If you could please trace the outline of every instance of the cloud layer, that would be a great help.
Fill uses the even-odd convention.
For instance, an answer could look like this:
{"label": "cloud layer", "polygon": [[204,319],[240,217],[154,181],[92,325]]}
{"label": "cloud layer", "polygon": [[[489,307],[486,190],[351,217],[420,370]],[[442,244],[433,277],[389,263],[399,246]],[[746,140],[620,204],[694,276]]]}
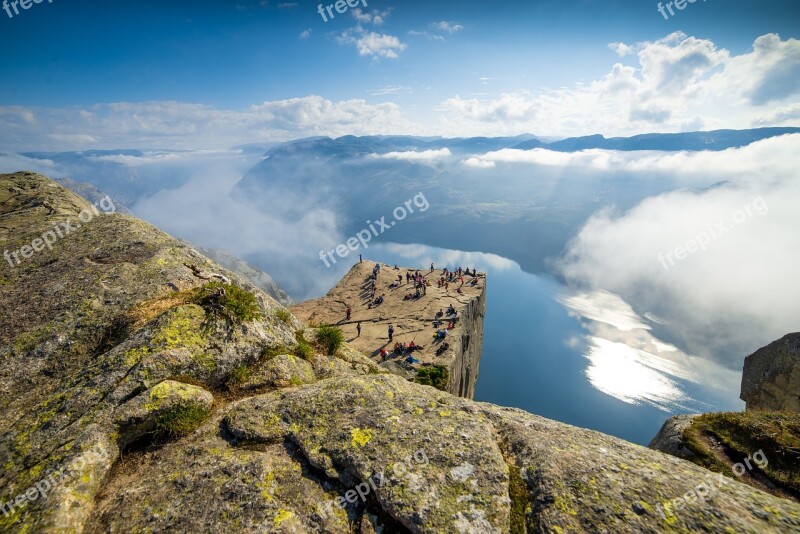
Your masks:
{"label": "cloud layer", "polygon": [[[800,286],[796,272],[800,261],[800,210],[800,184],[796,174],[800,164],[800,136],[792,135],[763,141],[740,149],[712,152],[647,155],[637,158],[635,154],[575,154],[571,160],[587,166],[600,161],[619,169],[633,170],[645,180],[678,173],[687,188],[647,199],[623,214],[605,209],[591,218],[570,245],[559,269],[574,286],[590,290],[606,290],[620,296],[638,312],[661,318],[654,328],[665,339],[690,353],[739,372],[746,354],[790,332],[800,330]],[[714,187],[703,187],[709,182],[719,181]]]}
{"label": "cloud layer", "polygon": [[[632,44],[614,43],[610,47],[623,57],[599,79],[553,90],[507,93],[474,97],[450,96],[429,109],[404,110],[395,102],[371,103],[363,98],[335,101],[316,95],[265,102],[240,110],[222,109],[197,103],[163,101],[100,103],[91,106],[55,108],[12,106],[0,107],[0,146],[9,151],[136,147],[141,148],[208,148],[255,142],[280,141],[315,135],[339,135],[398,134],[455,136],[502,135],[530,132],[551,136],[582,135],[599,132],[608,135],[630,135],[650,131],[662,132],[775,125],[796,125],[800,115],[800,41],[768,34],[758,38],[750,51],[737,56],[706,39],[675,33],[658,40]],[[397,37],[364,27],[360,20],[377,28],[388,13],[354,12],[358,24],[335,37],[342,44],[355,47],[363,57],[394,58],[408,46]],[[452,35],[461,29],[457,23],[442,21],[433,26]],[[379,90],[371,98],[382,99],[400,92]]]}

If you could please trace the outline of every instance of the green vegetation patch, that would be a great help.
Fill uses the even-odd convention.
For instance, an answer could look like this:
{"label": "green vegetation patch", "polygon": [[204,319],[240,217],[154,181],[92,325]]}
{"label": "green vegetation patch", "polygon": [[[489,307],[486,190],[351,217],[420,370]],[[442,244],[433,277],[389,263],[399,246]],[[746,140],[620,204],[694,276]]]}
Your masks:
{"label": "green vegetation patch", "polygon": [[328,326],[323,326],[316,330],[316,341],[321,347],[327,355],[332,356],[336,353],[343,344],[345,339],[342,330],[336,327]]}
{"label": "green vegetation patch", "polygon": [[156,416],[156,433],[162,436],[169,437],[180,437],[189,434],[195,430],[208,418],[210,411],[204,407],[193,403],[188,402],[179,404],[171,409]]}
{"label": "green vegetation patch", "polygon": [[684,432],[684,445],[698,456],[691,460],[706,468],[734,477],[732,470],[712,455],[704,441],[704,437],[713,436],[732,452],[733,456],[749,457],[761,449],[768,463],[761,471],[777,485],[800,494],[800,414],[756,411],[705,414],[693,419],[692,423]]}
{"label": "green vegetation patch", "polygon": [[442,365],[421,368],[414,380],[417,383],[434,387],[445,392],[449,384],[449,370]]}
{"label": "green vegetation patch", "polygon": [[193,301],[202,307],[206,312],[208,319],[215,321],[222,318],[230,329],[236,325],[263,318],[263,312],[254,294],[235,285],[216,281],[207,283],[194,291]]}
{"label": "green vegetation patch", "polygon": [[286,324],[290,326],[291,322],[292,314],[288,310],[284,308],[279,309],[275,310],[274,315],[277,319]]}
{"label": "green vegetation patch", "polygon": [[509,495],[511,502],[511,521],[510,530],[511,534],[524,534],[528,531],[526,518],[531,509],[528,488],[522,476],[520,468],[512,464],[509,464]]}

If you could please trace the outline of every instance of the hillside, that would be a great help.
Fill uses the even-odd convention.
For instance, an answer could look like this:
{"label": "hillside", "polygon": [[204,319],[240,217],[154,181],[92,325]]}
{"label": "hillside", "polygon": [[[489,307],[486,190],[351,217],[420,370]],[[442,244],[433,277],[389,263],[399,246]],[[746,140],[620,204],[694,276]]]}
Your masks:
{"label": "hillside", "polygon": [[[710,473],[697,465],[608,436],[552,421],[517,410],[469,401],[388,373],[346,344],[327,357],[312,328],[307,328],[270,297],[181,242],[140,221],[122,214],[94,214],[87,202],[40,175],[19,173],[0,176],[0,250],[22,251],[22,261],[0,263],[0,404],[7,415],[0,421],[1,501],[0,531],[9,532],[218,532],[225,531],[296,532],[631,532],[690,531],[783,532],[800,530],[800,505],[733,481],[705,496],[703,502],[673,511],[669,503],[704,483]],[[80,220],[82,224],[46,247],[37,241],[52,228]]]}

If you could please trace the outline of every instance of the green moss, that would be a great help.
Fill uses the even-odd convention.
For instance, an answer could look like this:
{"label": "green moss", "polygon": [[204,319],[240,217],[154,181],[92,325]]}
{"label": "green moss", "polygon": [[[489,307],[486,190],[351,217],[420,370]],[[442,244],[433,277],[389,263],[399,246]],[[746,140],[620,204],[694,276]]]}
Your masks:
{"label": "green moss", "polygon": [[373,437],[372,431],[369,429],[363,429],[356,428],[351,431],[352,440],[351,438],[351,446],[356,447],[363,447],[371,441]]}
{"label": "green moss", "polygon": [[329,326],[323,326],[316,330],[316,341],[321,347],[327,355],[332,356],[337,352],[344,342],[344,334],[340,328]]}
{"label": "green moss", "polygon": [[289,519],[295,515],[291,511],[283,509],[279,509],[274,517],[273,521],[275,526],[278,526]]}
{"label": "green moss", "polygon": [[721,442],[728,450],[733,458],[739,457],[748,458],[761,449],[767,461],[765,466],[759,466],[754,460],[750,460],[751,465],[760,469],[777,485],[793,492],[800,492],[800,414],[756,411],[705,414],[693,419],[692,423],[684,432],[684,445],[697,455],[692,461],[704,467],[724,474],[732,478],[736,478],[731,468],[716,458],[705,443],[705,438],[712,437]]}
{"label": "green moss", "polygon": [[449,384],[449,371],[445,366],[436,366],[421,368],[414,380],[417,383],[434,387],[445,392]]}
{"label": "green moss", "polygon": [[527,532],[527,515],[531,510],[528,490],[519,468],[514,465],[509,465],[509,496],[511,501],[510,530],[510,534],[523,534]]}
{"label": "green moss", "polygon": [[196,355],[194,359],[197,363],[204,371],[209,372],[213,372],[216,368],[216,363],[213,356],[207,353],[201,353]]}
{"label": "green moss", "polygon": [[292,351],[293,354],[308,361],[312,361],[314,357],[314,350],[306,341],[301,339],[295,346]]}
{"label": "green moss", "polygon": [[252,375],[252,371],[247,365],[241,364],[232,370],[229,376],[228,383],[232,385],[240,385],[245,383],[249,380]]}
{"label": "green moss", "polygon": [[156,416],[156,433],[164,436],[175,437],[179,437],[189,434],[199,427],[209,416],[210,411],[194,403],[188,402],[178,404],[172,409],[160,414]]}

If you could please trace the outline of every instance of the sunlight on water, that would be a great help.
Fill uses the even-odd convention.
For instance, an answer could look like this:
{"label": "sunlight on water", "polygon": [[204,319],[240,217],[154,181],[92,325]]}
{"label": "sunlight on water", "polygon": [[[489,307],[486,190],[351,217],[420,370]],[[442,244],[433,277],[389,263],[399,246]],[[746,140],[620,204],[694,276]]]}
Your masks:
{"label": "sunlight on water", "polygon": [[669,367],[671,363],[651,354],[631,347],[625,344],[590,336],[591,345],[586,354],[590,364],[585,372],[587,377],[593,386],[602,392],[631,404],[647,403],[665,412],[670,412],[675,407],[680,407],[682,403],[693,400],[685,394],[676,381],[670,378],[671,373]]}
{"label": "sunlight on water", "polygon": [[682,409],[688,410],[688,404],[695,405],[699,402],[687,394],[683,386],[685,382],[702,383],[699,374],[691,370],[693,359],[672,345],[662,342],[650,333],[651,328],[620,296],[604,291],[594,291],[561,298],[561,302],[589,333],[587,337],[588,347],[584,355],[590,362],[585,373],[592,386],[604,393],[630,404],[647,404],[666,412]]}

